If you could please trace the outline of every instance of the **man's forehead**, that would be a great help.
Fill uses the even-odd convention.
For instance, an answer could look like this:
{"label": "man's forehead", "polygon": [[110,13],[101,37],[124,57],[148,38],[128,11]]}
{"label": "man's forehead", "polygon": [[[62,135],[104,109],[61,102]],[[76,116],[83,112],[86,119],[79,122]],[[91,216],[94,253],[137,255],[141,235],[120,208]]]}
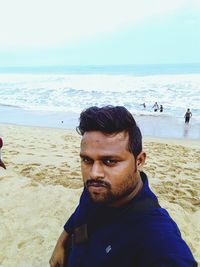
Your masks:
{"label": "man's forehead", "polygon": [[83,135],[81,143],[80,152],[80,156],[86,155],[92,157],[111,157],[111,156],[115,157],[119,157],[123,154],[128,151],[128,134],[125,132],[121,132],[113,134],[111,134],[103,133],[98,131],[92,132],[87,132]]}
{"label": "man's forehead", "polygon": [[104,133],[97,131],[92,131],[90,132],[86,132],[83,136],[81,142],[81,149],[82,151],[86,149],[98,149],[96,148],[105,150],[112,149],[114,149],[117,150],[126,148],[127,150],[128,140],[128,135],[126,132],[122,132],[111,134]]}
{"label": "man's forehead", "polygon": [[127,131],[125,131],[114,133],[106,133],[98,131],[88,131],[90,132],[85,132],[83,136],[82,137],[82,142],[86,141],[84,140],[91,141],[99,142],[103,139],[104,140],[113,141],[111,140],[125,141],[129,138]]}

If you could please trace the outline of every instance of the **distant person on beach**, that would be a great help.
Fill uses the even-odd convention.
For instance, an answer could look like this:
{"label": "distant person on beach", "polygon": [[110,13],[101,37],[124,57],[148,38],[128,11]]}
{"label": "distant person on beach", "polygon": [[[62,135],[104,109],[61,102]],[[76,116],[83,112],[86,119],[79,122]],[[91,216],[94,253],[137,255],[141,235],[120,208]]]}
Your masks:
{"label": "distant person on beach", "polygon": [[152,108],[154,108],[154,112],[157,112],[159,108],[159,106],[157,102],[155,102]]}
{"label": "distant person on beach", "polygon": [[163,105],[160,105],[160,112],[163,112]]}
{"label": "distant person on beach", "polygon": [[185,119],[185,123],[188,124],[190,120],[191,116],[192,118],[192,113],[189,108],[188,108],[186,112],[184,117]]}
{"label": "distant person on beach", "polygon": [[91,107],[80,113],[80,122],[77,130],[82,136],[80,149],[81,169],[84,187],[79,204],[74,212],[64,226],[64,230],[61,234],[49,262],[51,267],[112,267],[128,267],[132,266],[141,267],[196,267],[197,265],[189,248],[182,238],[179,229],[166,210],[159,205],[157,197],[150,189],[147,176],[142,170],[147,155],[142,148],[142,138],[140,130],[131,114],[126,108],[119,106],[106,106],[101,108],[97,107]]}
{"label": "distant person on beach", "polygon": [[140,105],[142,105],[145,110],[146,108],[146,104],[144,103],[142,104]]}
{"label": "distant person on beach", "polygon": [[3,146],[3,141],[1,137],[0,138],[0,167],[4,168],[5,170],[6,168],[6,167],[1,158],[1,150]]}

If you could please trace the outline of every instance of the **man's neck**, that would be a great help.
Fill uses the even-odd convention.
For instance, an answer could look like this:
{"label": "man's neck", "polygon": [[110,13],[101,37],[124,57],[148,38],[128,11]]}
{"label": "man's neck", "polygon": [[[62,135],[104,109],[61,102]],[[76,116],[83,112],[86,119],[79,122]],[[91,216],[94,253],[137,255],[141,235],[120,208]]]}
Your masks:
{"label": "man's neck", "polygon": [[143,182],[141,177],[139,173],[139,178],[135,188],[134,189],[130,194],[122,199],[120,199],[116,201],[109,205],[110,207],[114,207],[115,208],[120,207],[128,203],[129,202],[142,190],[143,186]]}

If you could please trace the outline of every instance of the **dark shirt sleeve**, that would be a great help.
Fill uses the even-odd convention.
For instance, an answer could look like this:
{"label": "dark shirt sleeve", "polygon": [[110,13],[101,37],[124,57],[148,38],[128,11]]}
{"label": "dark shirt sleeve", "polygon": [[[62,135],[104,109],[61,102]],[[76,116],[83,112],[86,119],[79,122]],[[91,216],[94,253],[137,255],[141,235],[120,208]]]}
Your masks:
{"label": "dark shirt sleeve", "polygon": [[79,204],[76,208],[74,212],[67,221],[64,226],[65,231],[69,233],[72,233],[74,228],[86,222],[88,217],[88,212],[93,213],[91,212],[95,209],[94,205],[90,199],[87,191],[85,187],[80,198]]}
{"label": "dark shirt sleeve", "polygon": [[143,249],[141,248],[140,252],[142,251],[142,255],[138,262],[138,266],[147,267],[197,267],[197,263],[194,258],[188,246],[182,238],[179,230],[176,224],[170,219],[168,221],[160,220],[161,224],[157,224],[157,227],[151,229],[151,231],[146,232],[146,237],[144,238]]}
{"label": "dark shirt sleeve", "polygon": [[189,250],[187,251],[183,251],[182,254],[178,253],[171,253],[167,254],[167,252],[159,255],[159,252],[156,257],[152,258],[152,256],[148,258],[146,257],[139,266],[144,267],[187,267],[198,267],[197,263],[194,258],[190,251]]}
{"label": "dark shirt sleeve", "polygon": [[75,219],[77,216],[79,208],[79,205],[78,205],[74,212],[67,221],[64,226],[64,229],[66,232],[71,234],[73,231],[74,227]]}

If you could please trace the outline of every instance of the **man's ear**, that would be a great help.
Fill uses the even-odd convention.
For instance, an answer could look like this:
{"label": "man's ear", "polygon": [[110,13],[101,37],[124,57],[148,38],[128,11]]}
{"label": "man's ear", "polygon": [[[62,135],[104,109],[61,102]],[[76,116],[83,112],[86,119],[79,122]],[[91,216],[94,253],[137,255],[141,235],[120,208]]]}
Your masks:
{"label": "man's ear", "polygon": [[142,169],[145,163],[146,157],[146,153],[143,151],[137,156],[136,161],[137,170],[142,171]]}

